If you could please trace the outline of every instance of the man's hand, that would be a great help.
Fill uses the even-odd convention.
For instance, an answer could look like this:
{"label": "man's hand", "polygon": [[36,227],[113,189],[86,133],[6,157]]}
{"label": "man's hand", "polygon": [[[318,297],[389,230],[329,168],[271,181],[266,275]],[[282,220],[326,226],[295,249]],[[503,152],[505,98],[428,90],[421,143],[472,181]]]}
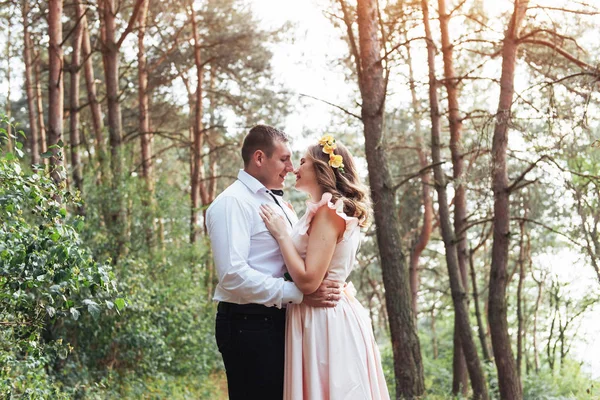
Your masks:
{"label": "man's hand", "polygon": [[305,295],[302,303],[312,307],[335,307],[341,298],[342,283],[325,279],[321,284],[319,288],[313,293],[308,295]]}

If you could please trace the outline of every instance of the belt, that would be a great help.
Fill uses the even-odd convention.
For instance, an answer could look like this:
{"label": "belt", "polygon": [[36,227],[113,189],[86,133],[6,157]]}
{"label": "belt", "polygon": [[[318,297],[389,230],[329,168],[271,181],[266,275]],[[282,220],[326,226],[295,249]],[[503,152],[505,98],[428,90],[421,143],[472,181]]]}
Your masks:
{"label": "belt", "polygon": [[217,310],[220,313],[231,315],[236,314],[268,315],[277,316],[284,316],[286,311],[285,308],[280,309],[275,307],[268,307],[263,305],[257,304],[238,304],[226,302],[221,301],[223,302],[219,302]]}

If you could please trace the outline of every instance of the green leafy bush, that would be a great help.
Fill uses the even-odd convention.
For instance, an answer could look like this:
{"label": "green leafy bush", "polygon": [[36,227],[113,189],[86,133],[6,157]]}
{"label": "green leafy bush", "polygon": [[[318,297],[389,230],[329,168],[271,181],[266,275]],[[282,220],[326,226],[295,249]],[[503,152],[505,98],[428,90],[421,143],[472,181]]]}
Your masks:
{"label": "green leafy bush", "polygon": [[[52,180],[48,173],[42,169],[26,173],[20,161],[23,155],[20,142],[15,142],[15,153],[0,150],[0,323],[2,327],[0,347],[0,393],[5,396],[50,397],[60,397],[60,386],[47,372],[47,367],[66,358],[72,348],[67,341],[55,335],[55,328],[69,321],[77,321],[83,313],[95,318],[108,311],[122,309],[126,303],[118,295],[113,273],[110,266],[96,262],[81,242],[78,231],[82,229],[84,223],[82,219],[69,217],[67,209],[78,206],[76,197]],[[8,124],[7,118],[2,117],[2,126]]]}

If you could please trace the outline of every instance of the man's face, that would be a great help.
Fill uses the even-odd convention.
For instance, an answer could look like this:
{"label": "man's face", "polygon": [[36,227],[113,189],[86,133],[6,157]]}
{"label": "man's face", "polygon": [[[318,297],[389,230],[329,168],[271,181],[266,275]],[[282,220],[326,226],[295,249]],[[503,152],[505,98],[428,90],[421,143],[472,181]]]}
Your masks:
{"label": "man's face", "polygon": [[274,150],[270,158],[265,156],[263,163],[260,167],[261,173],[261,182],[267,189],[282,189],[286,174],[293,171],[293,165],[291,159],[291,152],[287,144],[281,141],[275,140]]}

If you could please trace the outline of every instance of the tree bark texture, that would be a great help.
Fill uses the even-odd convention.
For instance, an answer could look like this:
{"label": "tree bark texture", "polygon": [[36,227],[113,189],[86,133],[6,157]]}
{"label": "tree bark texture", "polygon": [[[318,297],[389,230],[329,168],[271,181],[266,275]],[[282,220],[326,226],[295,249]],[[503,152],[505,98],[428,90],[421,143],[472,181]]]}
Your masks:
{"label": "tree bark texture", "polygon": [[[5,113],[9,121],[10,121],[12,113],[11,92],[11,77],[12,73],[11,69],[12,65],[11,61],[12,53],[12,27],[11,18],[9,15],[8,20],[6,35],[6,50],[7,66],[6,70],[7,86]],[[6,144],[8,152],[12,152],[13,150],[12,125],[8,124],[6,127]],[[5,135],[1,135],[0,138],[1,138]],[[0,144],[2,144],[1,140]]]}
{"label": "tree bark texture", "polygon": [[[385,95],[385,85],[381,60],[381,44],[378,34],[378,17],[376,1],[370,0],[359,0],[357,4],[359,43],[359,53],[354,55],[357,63],[362,105],[361,115],[364,126],[365,146],[371,191],[374,208],[377,240],[380,254],[385,293],[394,357],[394,366],[397,398],[415,398],[422,395],[424,390],[423,368],[419,341],[412,311],[408,270],[402,250],[399,229],[399,222],[396,215],[395,195],[387,163],[387,155],[382,142],[383,119]],[[355,44],[351,44],[351,49],[356,49]]]}
{"label": "tree bark texture", "polygon": [[511,109],[514,93],[514,82],[519,30],[527,9],[528,0],[515,0],[513,13],[504,38],[502,53],[502,71],[500,81],[501,88],[492,143],[492,189],[494,197],[494,224],[492,254],[489,289],[489,320],[491,328],[492,345],[498,374],[500,392],[502,399],[520,399],[522,395],[521,383],[518,376],[508,331],[506,291],[508,254],[510,235],[509,223],[510,219],[507,162],[508,131]]}
{"label": "tree bark texture", "polygon": [[194,60],[196,68],[196,74],[197,84],[193,106],[194,106],[193,119],[192,163],[191,170],[191,199],[190,222],[190,242],[195,243],[197,239],[198,229],[198,215],[201,203],[204,205],[208,203],[208,195],[205,183],[204,175],[204,170],[202,150],[204,145],[204,135],[202,122],[203,110],[202,100],[203,98],[203,81],[204,67],[202,63],[200,40],[198,29],[197,17],[194,9],[192,3],[188,4],[190,9],[194,42]]}
{"label": "tree bark texture", "polygon": [[86,85],[87,98],[89,103],[92,120],[92,125],[94,134],[96,154],[100,169],[100,181],[105,184],[109,183],[108,179],[110,175],[108,168],[104,135],[104,126],[101,108],[101,104],[97,101],[97,94],[90,37],[89,28],[87,20],[87,8],[82,8],[83,15],[80,22],[83,28],[82,37],[82,51],[84,74]]}
{"label": "tree bark texture", "polygon": [[102,55],[106,89],[107,103],[107,120],[109,136],[111,177],[111,188],[114,200],[111,204],[107,222],[115,241],[115,247],[112,252],[115,259],[119,259],[125,253],[126,231],[127,231],[125,202],[122,184],[123,157],[122,152],[122,132],[121,111],[119,101],[119,51],[116,40],[116,8],[113,0],[101,0],[102,7],[99,11],[101,16]]}
{"label": "tree bark texture", "polygon": [[[420,282],[419,260],[421,255],[430,239],[433,228],[433,203],[430,191],[431,183],[431,174],[428,169],[421,174],[421,181],[422,185],[421,192],[422,203],[424,208],[422,225],[417,239],[410,251],[410,262],[409,266],[411,293],[411,304],[415,318],[417,318],[418,312],[418,294]],[[429,165],[423,141],[423,133],[421,123],[421,114],[415,86],[414,73],[409,43],[406,47],[407,53],[407,62],[409,69],[409,84],[411,95],[413,114],[413,119],[415,126],[415,138],[419,163],[420,167],[423,169]]]}
{"label": "tree bark texture", "polygon": [[538,313],[542,298],[544,280],[540,279],[538,282],[533,276],[532,272],[532,277],[536,283],[538,288],[538,292],[535,305],[533,312],[533,317],[532,340],[532,344],[534,355],[534,366],[536,373],[539,373],[540,365],[540,357],[538,348],[537,331]]}
{"label": "tree bark texture", "polygon": [[469,260],[471,278],[473,294],[473,299],[478,329],[478,335],[482,351],[483,359],[487,362],[491,361],[490,353],[486,336],[486,329],[483,320],[483,314],[479,302],[479,295],[476,274],[474,264],[473,256],[474,250],[470,251]]}
{"label": "tree bark texture", "polygon": [[[34,57],[35,89],[36,108],[38,120],[39,135],[40,153],[44,153],[47,152],[47,140],[46,127],[44,117],[43,103],[42,84],[40,66],[41,61],[39,51],[34,51]],[[43,164],[48,164],[48,160],[46,158],[42,159]]]}
{"label": "tree bark texture", "polygon": [[518,258],[519,276],[517,290],[517,321],[518,325],[517,334],[517,373],[520,379],[523,360],[523,355],[524,325],[523,304],[524,300],[523,295],[523,288],[525,276],[525,267],[524,269],[526,251],[525,246],[525,221],[521,219],[520,224],[519,260]]}
{"label": "tree bark texture", "polygon": [[[64,96],[63,89],[64,85],[62,39],[62,26],[63,4],[62,0],[49,0],[48,4],[49,58],[49,89],[48,112],[48,122],[49,128],[48,137],[50,146],[55,145],[62,141],[63,129],[63,108]],[[54,146],[51,150],[53,154],[50,160],[52,175],[53,179],[58,183],[64,180],[64,174],[60,173],[59,169],[63,164],[62,155],[64,150]]]}
{"label": "tree bark texture", "polygon": [[[463,288],[468,289],[467,258],[467,249],[466,232],[462,231],[466,223],[466,193],[463,174],[464,164],[461,149],[462,121],[459,114],[459,103],[458,82],[454,68],[453,49],[453,43],[451,42],[449,25],[451,16],[448,12],[445,0],[438,0],[438,9],[441,35],[444,70],[444,78],[448,101],[448,114],[450,133],[450,146],[453,169],[454,194],[454,229],[457,242],[457,257]],[[455,317],[453,368],[453,386],[452,391],[455,396],[459,393],[466,395],[468,383],[466,365],[459,332],[460,326]]]}
{"label": "tree bark texture", "polygon": [[151,163],[152,153],[151,145],[152,140],[150,130],[149,102],[147,61],[144,41],[146,30],[149,0],[143,0],[139,15],[138,30],[138,75],[139,127],[141,143],[142,165],[142,175],[146,182],[147,188],[152,193],[154,188],[152,177],[152,161]]}
{"label": "tree bark texture", "polygon": [[463,287],[458,263],[456,239],[451,222],[446,189],[445,176],[441,166],[440,119],[439,105],[437,91],[437,81],[435,75],[435,47],[433,42],[429,20],[429,10],[427,0],[422,0],[423,19],[427,44],[429,79],[429,93],[431,122],[432,126],[431,132],[432,159],[434,166],[434,175],[435,185],[438,195],[438,204],[441,232],[445,247],[446,260],[455,313],[455,317],[460,335],[460,339],[465,357],[473,391],[473,397],[477,399],[488,399],[485,377],[471,332],[466,292]]}
{"label": "tree bark texture", "polygon": [[102,52],[106,89],[108,109],[108,127],[111,158],[110,162],[114,189],[119,189],[122,171],[122,130],[121,111],[119,101],[119,51],[116,40],[116,8],[113,0],[102,0],[102,9],[100,10],[102,17]]}
{"label": "tree bark texture", "polygon": [[82,26],[79,20],[83,14],[83,8],[80,3],[80,0],[75,0],[76,25],[72,34],[72,47],[70,71],[70,132],[69,130],[70,138],[71,162],[73,181],[76,187],[81,193],[83,190],[83,182],[81,158],[79,149],[81,140],[79,128],[80,122],[79,106],[80,84],[81,51],[82,37]]}
{"label": "tree bark texture", "polygon": [[114,0],[101,0],[102,6],[100,10],[103,66],[105,75],[108,117],[108,124],[110,151],[110,161],[112,177],[111,183],[114,199],[114,205],[110,213],[110,228],[114,233],[115,246],[112,257],[117,260],[127,252],[125,245],[128,236],[126,206],[126,202],[123,184],[124,180],[123,173],[122,122],[119,98],[119,52],[122,44],[127,35],[131,32],[140,10],[142,0],[137,0],[134,5],[128,25],[117,40],[117,8]]}
{"label": "tree bark texture", "polygon": [[29,28],[29,4],[28,0],[22,0],[21,4],[22,10],[24,46],[25,80],[26,93],[30,130],[29,135],[31,155],[33,164],[40,164],[40,150],[37,115],[36,114],[34,84],[34,71],[32,51],[33,45]]}
{"label": "tree bark texture", "polygon": [[139,123],[138,127],[140,136],[140,140],[142,163],[142,176],[144,180],[146,189],[142,199],[146,214],[146,224],[145,228],[146,242],[151,250],[154,245],[154,235],[155,229],[153,208],[154,200],[154,187],[152,157],[152,142],[153,138],[150,128],[148,73],[146,53],[144,41],[148,14],[149,0],[143,0],[140,10],[138,24],[138,97]]}

